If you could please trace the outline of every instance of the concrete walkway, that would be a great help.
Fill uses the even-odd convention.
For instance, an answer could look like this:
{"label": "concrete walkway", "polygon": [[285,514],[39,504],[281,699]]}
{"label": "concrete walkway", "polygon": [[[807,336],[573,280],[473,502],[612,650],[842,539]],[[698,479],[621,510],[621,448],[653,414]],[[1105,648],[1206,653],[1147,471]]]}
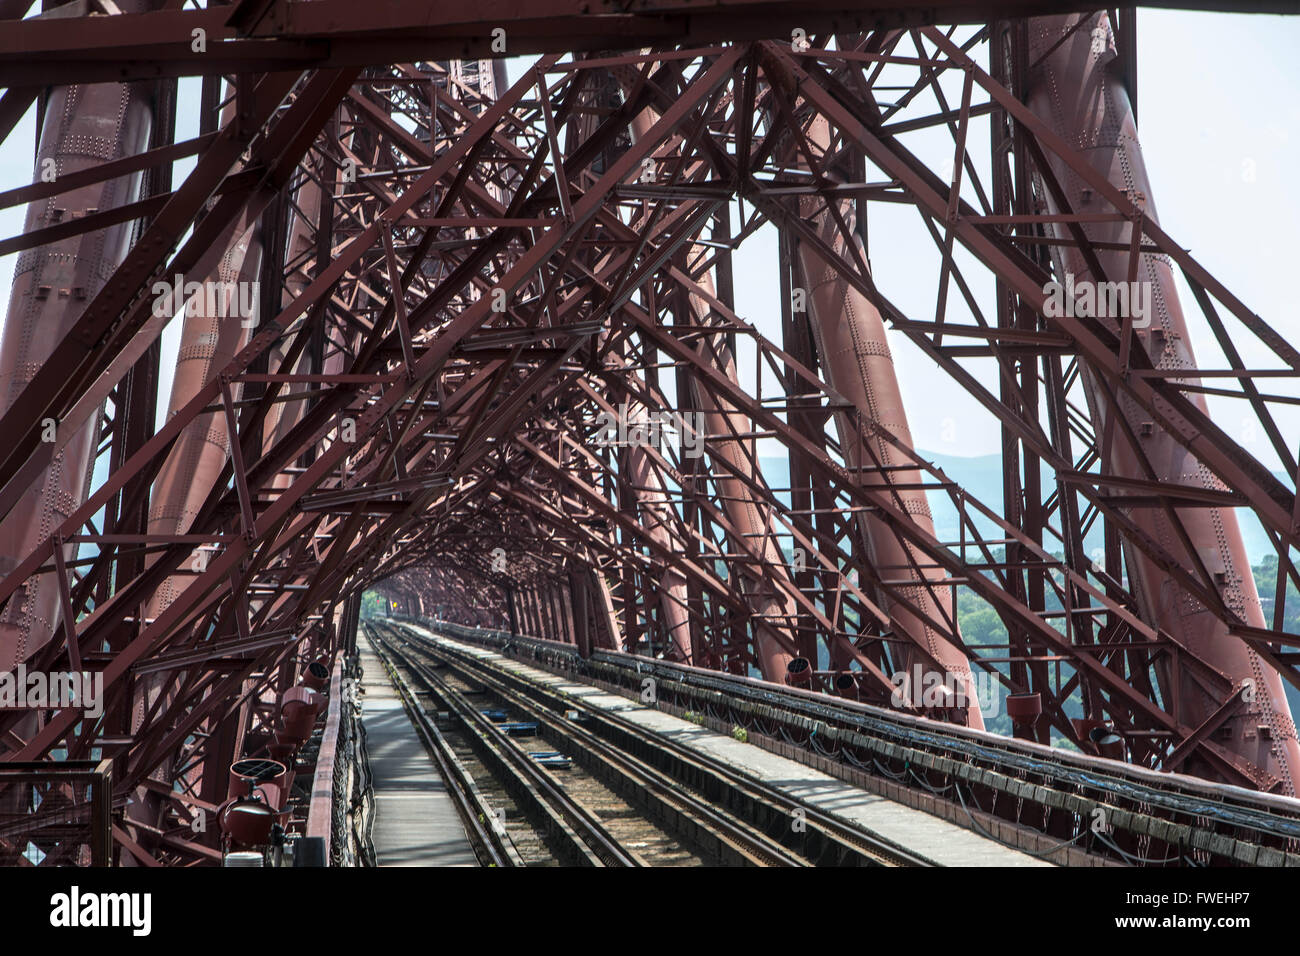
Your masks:
{"label": "concrete walkway", "polygon": [[477,866],[477,862],[452,799],[441,776],[416,733],[381,662],[364,637],[357,642],[363,668],[362,715],[373,781],[376,816],[372,834],[379,866]]}

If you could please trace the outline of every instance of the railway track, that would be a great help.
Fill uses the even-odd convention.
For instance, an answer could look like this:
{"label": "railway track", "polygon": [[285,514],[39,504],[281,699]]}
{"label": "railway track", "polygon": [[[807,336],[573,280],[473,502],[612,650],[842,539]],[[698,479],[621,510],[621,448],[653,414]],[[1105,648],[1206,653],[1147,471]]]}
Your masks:
{"label": "railway track", "polygon": [[1014,822],[1050,835],[1054,841],[1076,839],[1101,807],[1113,832],[1082,841],[1088,852],[1133,865],[1295,865],[1300,838],[1300,807],[1294,798],[1251,790],[951,725],[943,725],[892,710],[807,690],[608,650],[597,650],[584,659],[573,645],[438,621],[424,624],[464,644],[495,650],[509,658],[632,696],[647,677],[655,679],[661,698],[676,708],[711,714],[715,708],[729,720],[821,755],[850,752],[858,758],[848,766],[893,770],[891,779],[922,778],[915,785],[931,795],[942,785],[979,809],[991,802],[1011,803],[1023,809]]}
{"label": "railway track", "polygon": [[420,703],[415,692],[397,670],[392,659],[381,650],[372,629],[365,627],[417,734],[437,766],[466,829],[466,834],[480,864],[484,866],[523,866],[524,859],[499,823],[496,812],[452,746]]}
{"label": "railway track", "polygon": [[[586,866],[645,866],[639,855],[621,845],[592,812],[574,799],[542,766],[512,743],[508,735],[462,693],[399,646],[400,638],[391,626],[370,623],[367,627],[371,640],[404,702],[417,715],[417,726],[437,731],[406,675],[414,676],[446,708],[473,739],[479,760],[510,795],[515,806],[538,823],[559,864]],[[468,782],[473,783],[472,796],[460,792],[457,807],[468,826],[467,831],[478,857],[492,865],[529,865],[508,834],[503,806],[490,804],[461,763],[461,773],[443,774],[453,791],[460,791]],[[434,738],[443,759],[434,756],[442,770],[449,754],[460,763],[443,734]]]}
{"label": "railway track", "polygon": [[690,748],[647,731],[622,717],[594,708],[471,656],[427,643],[397,624],[373,623],[384,650],[432,684],[449,684],[435,671],[442,666],[488,691],[498,700],[543,728],[548,739],[652,818],[702,849],[706,856],[724,864],[766,866],[860,865],[875,866],[930,865],[929,861],[847,825],[822,812]]}

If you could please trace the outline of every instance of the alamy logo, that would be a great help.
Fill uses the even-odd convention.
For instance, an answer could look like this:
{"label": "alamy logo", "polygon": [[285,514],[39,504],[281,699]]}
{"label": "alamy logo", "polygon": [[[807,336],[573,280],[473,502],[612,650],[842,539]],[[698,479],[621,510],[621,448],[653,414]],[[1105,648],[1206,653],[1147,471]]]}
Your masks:
{"label": "alamy logo", "polygon": [[1088,280],[1075,281],[1073,273],[1067,273],[1063,284],[1051,280],[1043,286],[1042,291],[1047,297],[1044,306],[1044,315],[1050,318],[1065,316],[1126,319],[1133,318],[1132,328],[1142,329],[1150,326],[1153,295],[1150,281],[1123,282],[1096,282]]}
{"label": "alamy logo", "polygon": [[61,928],[96,927],[131,927],[134,936],[148,936],[151,931],[151,893],[81,893],[78,886],[73,885],[68,893],[56,893],[51,898],[50,926]]}
{"label": "alamy logo", "polygon": [[966,709],[971,703],[977,706],[984,717],[997,716],[1000,708],[1000,681],[995,673],[981,672],[959,675],[949,672],[926,671],[919,662],[909,671],[901,671],[891,675],[890,680],[894,687],[891,697],[891,705],[900,708],[910,707],[915,709],[946,708]]}
{"label": "alamy logo", "polygon": [[96,718],[103,714],[103,672],[57,672],[27,671],[24,664],[20,664],[16,672],[0,672],[0,710],[82,707],[87,717]]}
{"label": "alamy logo", "polygon": [[662,452],[665,440],[677,445],[682,458],[697,458],[702,455],[705,437],[703,412],[686,413],[661,411],[629,414],[628,403],[618,405],[616,413],[601,411],[595,420],[599,430],[595,441],[596,445],[623,445],[653,447]]}
{"label": "alamy logo", "polygon": [[240,317],[243,328],[256,326],[260,287],[258,282],[184,281],[182,274],[175,274],[173,284],[162,281],[155,282],[151,288],[154,298],[153,315],[159,318],[174,315],[185,305],[187,315],[193,316],[201,311],[208,316],[217,318]]}

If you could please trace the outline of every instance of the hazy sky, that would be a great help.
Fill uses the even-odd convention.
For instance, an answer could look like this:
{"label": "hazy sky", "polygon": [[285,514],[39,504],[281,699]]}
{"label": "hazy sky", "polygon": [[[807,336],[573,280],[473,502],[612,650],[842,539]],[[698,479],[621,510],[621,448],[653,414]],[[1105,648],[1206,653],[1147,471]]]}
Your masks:
{"label": "hazy sky", "polygon": [[[1161,225],[1208,269],[1284,335],[1300,338],[1300,318],[1290,282],[1297,271],[1300,190],[1293,179],[1300,171],[1300,74],[1295,51],[1300,49],[1300,18],[1174,12],[1142,9],[1139,13],[1139,130]],[[901,337],[891,339],[915,441],[920,448],[952,455],[988,454],[998,449],[998,426],[960,388]],[[874,213],[871,228],[871,263],[875,279],[888,297],[916,319],[933,319],[937,256],[916,212],[901,206]],[[775,235],[768,229],[739,250],[736,260],[737,311],[779,342],[779,314]],[[34,110],[0,148],[0,190],[32,181]],[[1235,408],[1225,401],[1211,407],[1222,424],[1239,423],[1239,439],[1270,464],[1266,442]],[[197,81],[182,83],[178,139],[193,136]],[[1202,367],[1223,365],[1204,328],[1193,327],[1193,343]],[[179,325],[175,321],[164,335],[164,388],[168,388]],[[23,208],[0,210],[0,236],[11,236],[22,230]],[[1281,419],[1290,447],[1300,446],[1300,415]],[[0,258],[0,289],[9,290],[15,256]],[[988,315],[993,311],[987,297],[991,281],[976,286]],[[975,138],[969,146],[982,161],[988,147]],[[742,376],[751,382],[752,363],[742,351]],[[177,163],[177,183],[193,162]],[[1261,351],[1246,354],[1247,363],[1261,362]]]}

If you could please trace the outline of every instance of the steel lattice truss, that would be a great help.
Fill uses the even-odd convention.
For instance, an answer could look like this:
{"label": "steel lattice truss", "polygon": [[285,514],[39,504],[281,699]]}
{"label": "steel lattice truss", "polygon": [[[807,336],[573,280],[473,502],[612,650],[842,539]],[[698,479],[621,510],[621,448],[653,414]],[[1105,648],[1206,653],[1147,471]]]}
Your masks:
{"label": "steel lattice truss", "polygon": [[[952,669],[920,632],[937,632],[1012,693],[1042,695],[1037,735],[1092,747],[1071,715],[1113,722],[1137,762],[1283,791],[1291,783],[1215,733],[1243,705],[1243,684],[1146,609],[1129,581],[1140,558],[1291,684],[1299,674],[1280,617],[1300,535],[1294,480],[1284,484],[1203,411],[1200,394],[1232,395],[1248,408],[1291,477],[1297,461],[1274,418],[1276,377],[1300,375],[1300,354],[1160,228],[1139,194],[1115,187],[1027,104],[1029,20],[959,28],[806,18],[808,46],[768,40],[710,45],[719,27],[614,40],[608,26],[543,57],[508,89],[494,89],[489,60],[376,63],[359,30],[329,54],[292,31],[319,6],[346,20],[353,6],[324,2],[140,14],[132,31],[106,18],[98,38],[34,27],[0,43],[0,128],[8,135],[49,68],[70,82],[205,73],[203,132],[173,144],[174,79],[148,79],[154,119],[147,152],[105,160],[73,175],[0,194],[3,204],[37,203],[138,170],[148,172],[139,198],[1,241],[3,252],[41,251],[135,221],[130,250],[69,314],[53,352],[0,416],[0,516],[12,516],[83,425],[93,424],[105,475],[12,562],[0,585],[7,620],[28,628],[27,668],[103,667],[108,707],[98,723],[70,710],[0,713],[3,760],[113,756],[116,794],[151,793],[151,814],[115,834],[134,857],[177,862],[210,855],[213,843],[189,832],[190,808],[222,801],[229,762],[272,730],[272,701],[316,657],[332,654],[363,590],[372,587],[422,613],[744,672],[813,661],[813,686],[887,705],[894,672],[913,663]],[[811,253],[1003,423],[1004,501],[979,501],[917,454],[894,426],[828,383],[824,342],[794,292],[816,284],[798,250]],[[1158,257],[1180,272],[1227,355],[1253,337],[1277,358],[1271,369],[1172,369],[1150,330],[1047,313],[1045,287],[1073,256],[1099,276]],[[226,343],[160,429],[152,429],[158,360],[154,281],[216,275],[235,249],[261,289],[260,323]],[[1252,626],[1222,569],[1187,557],[1189,515],[1249,507],[1275,542],[1280,567],[1272,626]],[[879,203],[912,207],[918,236],[933,247],[935,314],[909,314],[888,299],[889,277],[870,273],[864,239]],[[782,342],[771,341],[733,311],[731,251],[768,222],[782,230]],[[697,458],[677,443],[606,442],[599,424],[621,414],[642,423],[666,411],[704,423]],[[1007,647],[963,647],[954,615],[958,584],[990,604],[1007,628]],[[208,66],[158,55],[159,71],[131,73],[134,54],[175,48],[194,15],[230,43]],[[1163,480],[1143,441],[1147,424],[1195,458],[1206,480]],[[914,505],[925,491],[947,495],[963,518],[960,541],[940,541]],[[759,438],[776,441],[790,456],[790,486],[773,487],[757,461]],[[911,144],[937,132],[950,136],[951,169],[938,174]],[[157,505],[168,493],[190,495],[184,522],[158,532]],[[44,630],[21,609],[37,592],[57,596],[57,624]],[[1105,37],[1117,69],[1131,68],[1131,21]],[[222,447],[210,472],[186,467],[185,448],[206,441]],[[1095,521],[1106,525],[1105,556],[1085,554],[1083,536]],[[49,56],[26,74],[11,54],[20,42]],[[1107,474],[1123,448],[1148,477]],[[173,185],[164,163],[195,155],[194,171]],[[1121,223],[1131,241],[1100,239],[1095,223]],[[1094,197],[1086,212],[1071,208],[1071,181]],[[1170,532],[1156,537],[1139,517],[1157,511]],[[967,149],[981,123],[992,160]],[[423,55],[478,53],[476,40]],[[55,66],[78,43],[97,54]],[[974,292],[995,283],[995,313]],[[59,422],[56,441],[41,441],[47,418]],[[885,539],[904,560],[880,561]]]}

